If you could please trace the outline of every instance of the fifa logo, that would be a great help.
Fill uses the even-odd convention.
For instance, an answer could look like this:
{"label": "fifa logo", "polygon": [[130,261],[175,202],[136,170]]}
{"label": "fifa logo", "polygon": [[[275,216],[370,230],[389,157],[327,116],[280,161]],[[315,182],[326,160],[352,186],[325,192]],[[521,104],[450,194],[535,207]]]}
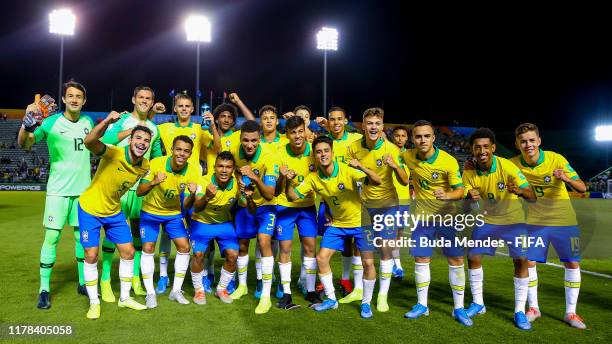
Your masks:
{"label": "fifa logo", "polygon": [[343,190],[345,189],[345,185],[343,183],[339,183],[338,185],[338,189],[342,191]]}
{"label": "fifa logo", "polygon": [[81,234],[83,242],[88,242],[88,238],[89,236],[88,231],[82,231]]}
{"label": "fifa logo", "polygon": [[432,174],[432,178],[435,180],[439,178],[439,174],[437,172],[433,172]]}

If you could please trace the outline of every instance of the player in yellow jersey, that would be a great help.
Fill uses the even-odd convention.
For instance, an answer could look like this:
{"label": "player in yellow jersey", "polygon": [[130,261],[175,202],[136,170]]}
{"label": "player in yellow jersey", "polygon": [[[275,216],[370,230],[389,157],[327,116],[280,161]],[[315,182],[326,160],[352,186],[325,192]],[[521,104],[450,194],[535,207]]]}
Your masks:
{"label": "player in yellow jersey", "polygon": [[[182,304],[189,304],[183,295],[182,286],[184,277],[189,265],[190,251],[187,232],[182,211],[182,194],[189,188],[193,194],[195,191],[196,183],[201,175],[200,165],[193,165],[188,162],[192,152],[193,142],[188,136],[180,135],[173,139],[171,150],[171,156],[164,156],[150,160],[150,169],[146,176],[142,178],[136,194],[144,199],[140,219],[140,233],[143,244],[143,255],[141,261],[141,268],[143,275],[143,279],[147,294],[146,299],[146,307],[151,308],[157,307],[156,292],[153,282],[155,245],[159,235],[160,225],[174,243],[177,249],[177,254],[174,265],[175,275],[169,299]],[[184,201],[186,210],[193,202],[193,198],[186,198]]]}
{"label": "player in yellow jersey", "polygon": [[317,232],[317,216],[313,196],[293,202],[289,201],[284,192],[286,182],[296,186],[302,183],[307,175],[314,171],[315,167],[311,146],[306,139],[306,130],[304,120],[298,116],[293,116],[288,119],[285,126],[289,143],[278,149],[277,153],[279,157],[280,173],[276,188],[277,202],[276,210],[277,214],[276,237],[280,242],[279,270],[281,283],[284,295],[276,306],[283,309],[293,309],[298,307],[292,301],[290,284],[291,280],[291,257],[294,229],[297,225],[299,237],[302,244],[302,268],[306,273],[304,282],[307,289],[306,300],[313,304],[321,303],[320,299],[315,291],[316,273],[316,264],[315,251]]}
{"label": "player in yellow jersey", "polygon": [[[319,117],[314,120],[329,132],[328,136],[333,140],[334,155],[337,162],[348,163],[347,155],[349,146],[352,142],[362,139],[362,135],[358,133],[347,132],[345,127],[347,123],[346,113],[344,109],[340,107],[332,107],[328,112],[328,118]],[[342,251],[343,272],[340,283],[344,297],[355,289],[363,290],[363,274],[361,257],[352,242],[347,240],[345,247]],[[325,210],[327,207],[324,202],[319,205],[318,219],[319,231],[322,233],[325,229]],[[349,278],[352,265],[353,271],[354,285],[352,285]]]}
{"label": "player in yellow jersey", "polygon": [[[410,196],[410,185],[402,185],[397,178],[394,178],[394,184],[398,195],[399,201],[398,209],[402,214],[409,213],[411,197]],[[407,151],[407,145],[409,134],[408,128],[404,126],[397,126],[393,128],[392,135],[392,141],[400,150],[400,155]],[[400,247],[392,249],[392,254],[394,265],[392,274],[396,279],[401,280],[404,278],[404,272],[401,264]],[[398,226],[397,231],[397,237],[398,239],[402,238],[404,234],[403,230],[403,226]],[[404,165],[403,157],[399,162],[399,163]]]}
{"label": "player in yellow jersey", "polygon": [[274,261],[271,245],[272,237],[274,233],[276,220],[276,206],[275,191],[278,174],[278,165],[275,154],[270,148],[260,144],[260,125],[254,121],[245,121],[240,130],[241,144],[231,152],[236,160],[236,173],[241,184],[254,189],[253,200],[257,207],[255,216],[249,212],[244,201],[239,201],[235,222],[237,235],[240,245],[239,257],[237,262],[239,273],[239,285],[235,292],[231,295],[233,299],[238,299],[248,292],[246,282],[248,259],[248,252],[250,240],[257,237],[261,252],[262,276],[262,288],[260,296],[260,301],[255,311],[256,314],[267,313],[271,307],[270,294]]}
{"label": "player in yellow jersey", "polygon": [[[391,240],[395,240],[397,235],[395,224],[391,226],[382,225],[384,218],[389,216],[394,217],[398,211],[399,200],[394,183],[396,179],[403,185],[407,185],[409,180],[403,164],[397,163],[401,158],[398,147],[383,137],[384,124],[384,111],[380,108],[370,108],[364,111],[362,124],[364,136],[361,140],[353,142],[348,148],[349,165],[363,170],[364,167],[371,170],[381,178],[382,182],[378,185],[372,185],[366,180],[362,187],[361,195],[365,206],[372,221],[372,226],[367,225],[366,229],[373,232],[372,236],[380,238],[380,246],[375,248],[380,251],[380,283],[377,301],[377,311],[382,312],[388,311],[387,297],[393,270],[392,247],[387,244]],[[356,289],[338,302],[347,303],[361,299],[362,303],[370,304],[374,287],[376,280],[369,277],[363,279],[363,295]],[[362,259],[374,261],[374,252],[370,250],[362,253]]]}
{"label": "player in yellow jersey", "polygon": [[[231,103],[224,103],[216,107],[213,111],[213,113],[216,124],[221,140],[221,151],[230,151],[232,147],[237,147],[240,143],[240,132],[234,128],[236,124],[239,109],[243,116],[248,120],[255,120],[255,116],[246,105],[239,97],[237,93],[230,93],[228,97]],[[207,161],[212,167],[215,164],[216,154],[207,154]],[[212,168],[206,173],[209,175],[213,172],[213,168]]]}
{"label": "player in yellow jersey", "polygon": [[191,263],[191,271],[195,294],[193,299],[196,304],[206,304],[206,297],[202,282],[204,275],[204,254],[212,244],[216,241],[225,260],[216,292],[217,297],[224,303],[232,303],[233,301],[227,289],[234,277],[239,248],[238,240],[232,220],[231,210],[240,197],[245,197],[247,204],[247,208],[251,213],[255,213],[255,205],[252,198],[253,190],[246,188],[240,189],[238,182],[234,176],[235,166],[235,159],[230,152],[225,151],[218,154],[214,168],[215,172],[209,176],[201,177],[198,186],[197,196],[194,203],[194,211],[192,215],[190,237],[192,244],[194,256]]}
{"label": "player in yellow jersey", "polygon": [[414,319],[430,313],[427,303],[430,280],[430,263],[433,250],[432,241],[439,239],[449,243],[441,250],[447,258],[449,266],[449,280],[452,290],[454,305],[453,316],[465,325],[471,325],[471,321],[467,316],[464,309],[464,299],[465,277],[463,258],[464,252],[455,241],[456,232],[454,227],[444,225],[441,219],[453,215],[455,206],[452,202],[463,199],[464,195],[464,188],[457,160],[446,152],[434,146],[435,138],[433,127],[429,121],[419,120],[412,126],[412,140],[415,147],[404,152],[403,157],[412,177],[412,182],[415,192],[415,208],[411,215],[419,222],[413,225],[411,254],[415,257],[415,278],[418,302],[404,317]]}
{"label": "player in yellow jersey", "polygon": [[[290,183],[286,183],[285,190],[288,201],[294,201],[318,194],[329,206],[329,211],[327,215],[327,227],[320,244],[320,250],[317,256],[317,260],[319,271],[319,277],[323,284],[327,298],[323,303],[313,306],[316,311],[324,311],[338,308],[330,265],[330,260],[336,250],[342,249],[347,238],[355,239],[356,244],[360,250],[367,251],[373,249],[373,238],[369,236],[362,226],[364,219],[367,215],[362,208],[358,184],[363,182],[367,178],[370,184],[377,185],[381,183],[381,178],[371,170],[361,166],[362,169],[357,169],[345,164],[335,161],[333,154],[333,142],[329,137],[319,136],[314,140],[313,145],[316,163],[318,170],[307,175],[304,182],[295,187]],[[363,260],[366,278],[375,279],[376,272],[373,260]],[[372,315],[369,303],[362,303],[361,310],[361,316],[369,319]]]}
{"label": "player in yellow jersey", "polygon": [[268,145],[275,149],[277,149],[282,146],[288,143],[286,136],[278,131],[279,117],[276,107],[269,105],[265,105],[258,110],[262,130],[261,144]]}
{"label": "player in yellow jersey", "polygon": [[[194,110],[193,102],[190,96],[184,93],[179,93],[174,98],[174,110],[177,115],[177,121],[165,123],[158,126],[160,134],[162,145],[165,149],[165,154],[170,156],[173,140],[180,135],[184,135],[193,140],[193,148],[191,156],[188,161],[192,167],[197,167],[201,169],[200,160],[205,161],[207,155],[215,155],[220,149],[220,139],[213,116],[208,112],[202,116],[203,121],[210,123],[210,129],[192,121],[191,116]],[[161,294],[165,293],[166,289],[169,284],[169,280],[167,272],[168,260],[171,248],[171,242],[166,231],[161,233],[159,252],[160,277],[157,287],[157,293]],[[190,214],[184,213],[185,218],[190,220]],[[213,254],[215,250],[210,250]]]}
{"label": "player in yellow jersey", "polygon": [[283,114],[283,118],[286,120],[294,116],[299,116],[304,120],[306,131],[305,129],[305,134],[306,140],[311,144],[316,137],[314,132],[309,128],[310,124],[310,121],[312,113],[309,107],[305,105],[300,105],[295,107],[293,111]]}
{"label": "player in yellow jersey", "polygon": [[[523,330],[528,330],[532,327],[525,315],[525,303],[527,298],[528,282],[526,229],[524,212],[520,198],[533,202],[536,200],[536,196],[525,177],[511,161],[494,155],[496,148],[495,134],[489,128],[479,128],[471,134],[469,141],[472,148],[473,160],[469,160],[465,166],[462,178],[467,192],[467,198],[473,200],[482,212],[484,223],[480,222],[473,229],[472,238],[475,242],[502,241],[507,245],[514,264],[514,283],[515,297],[514,320],[516,326]],[[470,247],[468,257],[470,288],[472,292],[473,301],[466,313],[471,318],[477,314],[486,312],[483,299],[483,281],[482,254],[495,255],[497,245],[491,242],[483,246]]]}
{"label": "player in yellow jersey", "polygon": [[97,319],[100,315],[100,303],[98,295],[98,272],[97,268],[100,227],[104,228],[106,237],[115,244],[120,253],[119,275],[121,282],[121,293],[118,306],[131,308],[137,310],[145,310],[146,306],[139,304],[130,297],[130,293],[134,271],[134,259],[135,249],[133,244],[131,232],[121,208],[121,196],[134,185],[149,170],[149,162],[144,156],[150,147],[152,134],[149,128],[139,125],[133,128],[128,145],[122,148],[101,143],[100,139],[110,124],[119,120],[121,116],[118,112],[112,112],[85,137],[84,142],[86,148],[101,158],[97,171],[88,189],[81,195],[78,213],[80,228],[80,239],[85,251],[84,276],[91,305],[86,318]]}
{"label": "player in yellow jersey", "polygon": [[540,148],[541,139],[537,125],[525,123],[518,126],[515,131],[516,146],[522,153],[510,160],[519,167],[535,191],[538,198],[537,202],[528,205],[527,222],[529,234],[536,242],[541,240],[544,245],[531,244],[528,249],[529,265],[529,290],[528,295],[529,309],[526,316],[531,322],[541,316],[537,298],[537,286],[538,282],[536,266],[536,262],[546,262],[548,249],[551,243],[565,267],[565,284],[566,308],[564,320],[572,327],[580,329],[586,329],[584,322],[576,313],[576,307],[581,284],[580,264],[580,249],[579,242],[580,234],[575,213],[566,186],[570,186],[574,190],[582,193],[586,191],[586,186],[567,160],[560,154],[550,151],[544,151]]}

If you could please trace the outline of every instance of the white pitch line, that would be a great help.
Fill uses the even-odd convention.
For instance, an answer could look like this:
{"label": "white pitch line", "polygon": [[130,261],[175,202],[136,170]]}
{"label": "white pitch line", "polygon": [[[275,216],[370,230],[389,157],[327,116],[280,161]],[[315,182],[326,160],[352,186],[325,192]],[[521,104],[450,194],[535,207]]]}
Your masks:
{"label": "white pitch line", "polygon": [[[612,275],[605,274],[586,270],[580,269],[581,273],[585,273],[586,274],[609,279],[612,279]],[[565,268],[564,266],[559,264],[548,262],[545,263],[545,265],[551,266],[559,268]],[[496,254],[509,257],[509,254],[504,253],[500,252],[496,252]],[[542,263],[537,263],[540,264]]]}

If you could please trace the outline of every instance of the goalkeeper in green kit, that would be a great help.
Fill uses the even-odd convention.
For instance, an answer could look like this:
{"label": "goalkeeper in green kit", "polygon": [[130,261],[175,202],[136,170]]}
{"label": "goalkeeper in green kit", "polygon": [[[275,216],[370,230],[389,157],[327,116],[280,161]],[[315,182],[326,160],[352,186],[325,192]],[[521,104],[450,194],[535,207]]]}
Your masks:
{"label": "goalkeeper in green kit", "polygon": [[45,139],[48,145],[50,169],[47,187],[43,225],[45,229],[45,235],[40,257],[40,287],[37,308],[46,309],[51,308],[50,295],[50,280],[52,269],[56,260],[56,250],[64,225],[72,226],[79,279],[78,293],[87,295],[83,274],[84,249],[81,245],[77,212],[79,195],[89,186],[91,179],[90,151],[84,148],[84,138],[93,129],[93,121],[87,116],[80,114],[81,110],[86,101],[86,89],[79,83],[71,81],[64,84],[62,99],[66,107],[65,111],[47,116],[55,111],[57,107],[54,100],[46,95],[28,106],[18,136],[18,143],[21,148],[28,149],[35,143]]}

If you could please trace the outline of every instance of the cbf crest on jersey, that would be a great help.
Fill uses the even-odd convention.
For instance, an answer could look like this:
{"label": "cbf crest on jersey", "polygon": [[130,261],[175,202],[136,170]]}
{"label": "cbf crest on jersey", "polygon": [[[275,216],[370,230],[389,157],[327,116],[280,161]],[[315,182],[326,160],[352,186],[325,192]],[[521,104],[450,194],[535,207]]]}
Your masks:
{"label": "cbf crest on jersey", "polygon": [[310,164],[309,167],[309,169],[312,173],[315,169],[315,165],[314,164]]}
{"label": "cbf crest on jersey", "polygon": [[228,202],[230,203],[228,204],[233,204],[236,200],[233,196],[232,198],[230,198]]}
{"label": "cbf crest on jersey", "polygon": [[382,166],[383,163],[381,159],[377,159],[376,161],[376,165],[379,167]]}
{"label": "cbf crest on jersey", "polygon": [[84,128],[83,130],[85,135],[88,135],[89,133],[89,129],[88,128]]}
{"label": "cbf crest on jersey", "polygon": [[551,176],[545,176],[544,178],[544,182],[547,184],[549,184],[550,183],[552,179]]}
{"label": "cbf crest on jersey", "polygon": [[343,183],[339,183],[338,185],[338,189],[342,191],[345,189],[345,185]]}
{"label": "cbf crest on jersey", "polygon": [[185,183],[180,183],[180,189],[183,190],[185,189],[186,185]]}
{"label": "cbf crest on jersey", "polygon": [[435,180],[439,178],[439,173],[434,171],[432,174],[432,178]]}
{"label": "cbf crest on jersey", "polygon": [[497,183],[497,186],[499,190],[503,190],[505,187],[505,183],[501,181]]}
{"label": "cbf crest on jersey", "polygon": [[193,140],[195,140],[196,136],[196,134],[195,133],[191,133],[189,137]]}
{"label": "cbf crest on jersey", "polygon": [[258,169],[254,169],[253,172],[255,175],[259,176],[260,172]]}

